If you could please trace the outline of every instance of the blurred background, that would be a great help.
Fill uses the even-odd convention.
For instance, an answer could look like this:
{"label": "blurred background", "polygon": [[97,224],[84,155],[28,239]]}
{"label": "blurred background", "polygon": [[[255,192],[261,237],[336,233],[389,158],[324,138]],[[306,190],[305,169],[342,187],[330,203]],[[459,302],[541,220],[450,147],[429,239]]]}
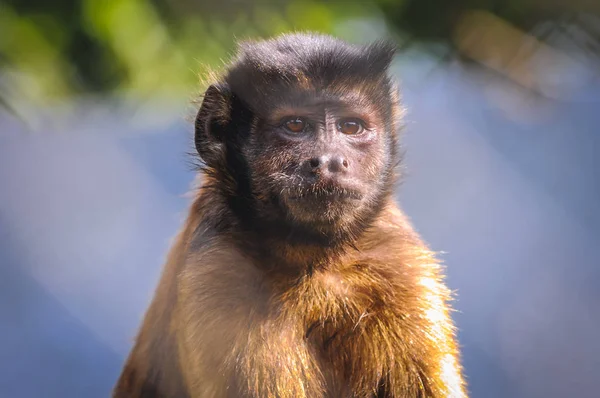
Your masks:
{"label": "blurred background", "polygon": [[456,318],[469,388],[473,397],[597,397],[600,373],[600,159],[600,16],[598,0],[379,0],[375,1],[97,0],[0,0],[0,397],[108,397],[154,289],[169,244],[185,216],[193,174],[191,165],[193,98],[203,91],[202,79],[209,70],[218,70],[234,51],[236,39],[267,37],[292,30],[322,31],[358,43],[384,37],[394,38],[401,49],[391,69],[401,83],[407,114],[405,181],[396,196],[432,248],[442,252],[451,288],[457,291]]}

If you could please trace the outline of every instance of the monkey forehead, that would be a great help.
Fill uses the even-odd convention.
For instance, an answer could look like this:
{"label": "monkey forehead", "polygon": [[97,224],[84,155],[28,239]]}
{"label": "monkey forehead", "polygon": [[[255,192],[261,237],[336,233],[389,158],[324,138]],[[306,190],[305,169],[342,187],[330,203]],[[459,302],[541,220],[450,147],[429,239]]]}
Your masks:
{"label": "monkey forehead", "polygon": [[385,115],[381,107],[369,96],[356,88],[352,90],[337,91],[335,90],[323,90],[317,93],[315,90],[303,90],[291,93],[275,100],[266,100],[262,101],[262,108],[255,111],[257,116],[275,121],[287,116],[307,116],[316,119],[323,119],[328,112],[336,116],[350,116],[359,117],[369,124],[377,124]]}
{"label": "monkey forehead", "polygon": [[368,122],[376,123],[386,121],[390,118],[394,104],[392,100],[393,94],[393,89],[391,85],[383,85],[375,82],[363,80],[351,82],[342,79],[326,87],[315,85],[281,84],[272,81],[269,86],[256,87],[252,85],[231,88],[231,92],[236,96],[259,118],[269,120],[275,119],[279,116],[301,116],[314,117],[318,120],[323,118],[326,110],[337,116],[350,116],[359,117]]}
{"label": "monkey forehead", "polygon": [[255,115],[261,118],[269,119],[283,113],[307,116],[323,116],[325,109],[339,116],[359,116],[366,120],[387,119],[391,111],[390,99],[393,95],[393,86],[369,80],[359,80],[349,81],[341,77],[340,80],[326,86],[318,84],[307,83],[303,84],[283,83],[279,81],[271,81],[268,86],[251,86],[233,87],[231,91],[246,104]]}

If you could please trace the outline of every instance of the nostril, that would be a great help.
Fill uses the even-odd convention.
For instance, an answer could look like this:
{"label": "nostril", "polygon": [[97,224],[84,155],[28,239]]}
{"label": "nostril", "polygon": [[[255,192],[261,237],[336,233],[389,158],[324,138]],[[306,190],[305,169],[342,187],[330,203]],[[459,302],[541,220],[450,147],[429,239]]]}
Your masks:
{"label": "nostril", "polygon": [[341,172],[345,169],[348,168],[348,164],[347,160],[341,157],[336,156],[329,159],[328,170],[331,172],[338,173],[336,172]]}
{"label": "nostril", "polygon": [[320,165],[320,161],[319,158],[312,158],[309,163],[312,168],[316,168]]}

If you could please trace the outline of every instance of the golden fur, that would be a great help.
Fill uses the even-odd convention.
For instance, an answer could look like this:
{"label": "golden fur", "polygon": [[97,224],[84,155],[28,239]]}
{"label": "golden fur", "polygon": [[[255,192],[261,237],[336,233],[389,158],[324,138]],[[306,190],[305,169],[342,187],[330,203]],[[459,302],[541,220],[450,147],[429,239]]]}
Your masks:
{"label": "golden fur", "polygon": [[[174,396],[208,397],[376,397],[379,388],[389,397],[465,397],[448,305],[450,293],[443,283],[441,269],[433,254],[425,247],[395,204],[389,203],[372,228],[359,240],[356,248],[349,251],[325,268],[316,270],[311,274],[283,274],[275,270],[264,272],[268,266],[257,266],[224,236],[206,239],[201,228],[202,218],[216,215],[215,210],[207,212],[204,203],[211,201],[210,192],[201,190],[191,210],[189,217],[170,254],[156,295],[119,383],[121,390],[115,397]],[[310,249],[293,252],[297,256],[311,256]],[[155,395],[143,395],[144,389]]]}

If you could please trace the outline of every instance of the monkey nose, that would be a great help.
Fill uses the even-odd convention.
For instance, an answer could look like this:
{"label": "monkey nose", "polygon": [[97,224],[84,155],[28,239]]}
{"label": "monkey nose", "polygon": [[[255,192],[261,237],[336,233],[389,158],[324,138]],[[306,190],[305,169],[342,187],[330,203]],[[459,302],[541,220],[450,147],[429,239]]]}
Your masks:
{"label": "monkey nose", "polygon": [[324,156],[314,157],[309,160],[309,165],[312,172],[317,173],[338,173],[343,172],[349,168],[349,161],[342,156],[338,155],[322,155]]}

